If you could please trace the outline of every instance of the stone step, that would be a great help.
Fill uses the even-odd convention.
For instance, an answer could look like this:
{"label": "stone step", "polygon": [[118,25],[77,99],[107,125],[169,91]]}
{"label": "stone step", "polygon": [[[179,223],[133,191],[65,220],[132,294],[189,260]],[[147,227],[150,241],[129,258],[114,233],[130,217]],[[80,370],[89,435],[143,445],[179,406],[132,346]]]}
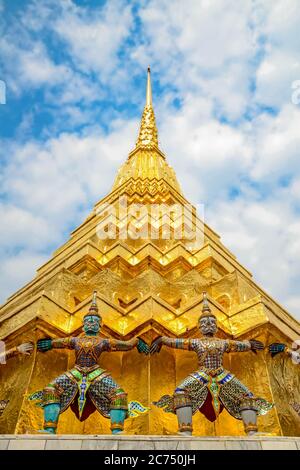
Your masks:
{"label": "stone step", "polygon": [[144,450],[148,451],[157,450],[253,450],[300,450],[300,437],[263,436],[243,437],[221,436],[223,437],[194,437],[147,435],[122,435],[118,436],[106,435],[47,435],[43,434],[33,435],[25,434],[27,435],[0,435],[0,450],[113,450]]}

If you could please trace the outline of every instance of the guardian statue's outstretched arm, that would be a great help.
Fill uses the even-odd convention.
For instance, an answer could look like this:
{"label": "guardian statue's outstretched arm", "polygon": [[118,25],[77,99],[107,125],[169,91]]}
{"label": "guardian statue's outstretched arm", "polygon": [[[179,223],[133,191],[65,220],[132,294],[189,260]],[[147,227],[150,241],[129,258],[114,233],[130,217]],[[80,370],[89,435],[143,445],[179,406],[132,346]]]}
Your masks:
{"label": "guardian statue's outstretched arm", "polygon": [[272,357],[273,357],[280,353],[283,353],[292,359],[292,361],[296,364],[300,364],[300,356],[299,345],[295,344],[295,349],[291,349],[286,345],[282,343],[273,343],[269,345],[269,352],[270,352]]}
{"label": "guardian statue's outstretched arm", "polygon": [[29,355],[32,353],[33,349],[33,344],[29,342],[28,343],[24,343],[18,346],[16,346],[6,351],[4,351],[0,353],[0,363],[5,363],[5,361],[13,357],[20,355],[20,354],[25,355]]}

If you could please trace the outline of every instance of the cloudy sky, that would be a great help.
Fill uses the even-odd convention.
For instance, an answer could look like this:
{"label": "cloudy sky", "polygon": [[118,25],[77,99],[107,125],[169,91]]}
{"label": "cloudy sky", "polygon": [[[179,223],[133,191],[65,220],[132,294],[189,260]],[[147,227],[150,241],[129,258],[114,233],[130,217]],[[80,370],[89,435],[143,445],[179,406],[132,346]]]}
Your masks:
{"label": "cloudy sky", "polygon": [[300,318],[300,36],[300,0],[147,0],[136,1],[108,0],[0,0],[0,93],[6,83],[6,104],[0,104],[0,218],[0,302],[32,278],[37,268],[50,257],[52,251],[68,239],[69,232],[84,220],[97,200],[106,195],[111,188],[116,171],[134,145],[144,101],[146,66],[151,64],[154,101],[161,147],[176,172],[184,193],[192,203],[204,203],[206,222],[222,236],[222,241],[253,274],[256,281],[294,315]]}

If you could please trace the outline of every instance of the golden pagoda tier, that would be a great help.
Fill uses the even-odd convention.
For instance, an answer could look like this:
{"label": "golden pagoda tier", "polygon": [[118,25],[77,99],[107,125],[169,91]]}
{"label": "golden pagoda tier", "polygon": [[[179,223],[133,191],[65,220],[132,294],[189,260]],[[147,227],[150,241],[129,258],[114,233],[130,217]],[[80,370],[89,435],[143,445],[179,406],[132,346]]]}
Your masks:
{"label": "golden pagoda tier", "polygon": [[[36,277],[10,297],[0,310],[0,337],[8,346],[45,337],[62,337],[80,334],[83,315],[88,311],[93,291],[97,289],[99,310],[103,319],[102,336],[128,340],[137,335],[143,338],[148,344],[159,335],[188,338],[200,336],[197,325],[202,306],[202,291],[207,291],[210,306],[219,323],[219,336],[237,339],[258,339],[267,344],[274,342],[290,343],[300,337],[300,324],[256,283],[251,274],[222,243],[219,236],[205,224],[193,206],[184,197],[174,171],[159,148],[158,135],[152,101],[150,70],[148,68],[146,101],[136,146],[119,170],[110,193],[96,204],[87,219],[71,233],[69,240],[54,252],[50,260],[38,269]],[[128,352],[103,353],[101,363],[128,393],[129,399],[134,398],[151,407],[151,412],[135,420],[127,419],[124,431],[131,434],[174,434],[177,430],[176,416],[167,414],[150,404],[164,394],[172,392],[177,384],[189,373],[197,368],[197,358],[192,352],[164,349],[150,358],[139,354],[136,350]],[[300,386],[299,367],[287,358],[277,356],[273,360],[266,350],[261,353],[248,352],[241,355],[232,354],[225,365],[257,395],[275,403],[273,410],[258,420],[260,431],[269,435],[300,436],[300,419],[292,404],[300,402]],[[30,393],[43,387],[52,379],[72,366],[74,361],[73,353],[66,350],[53,350],[45,354],[36,352],[29,358],[15,357],[5,366],[1,366],[0,400],[10,400],[0,419],[0,434],[20,434],[33,433],[42,427],[42,414],[27,398]],[[233,418],[224,410],[214,423],[209,422],[198,412],[194,418],[194,436],[243,436],[243,424]],[[58,428],[59,434],[109,434],[109,422],[94,412],[85,422],[79,422],[70,409],[60,417]],[[183,228],[182,214],[178,208],[188,208]]]}

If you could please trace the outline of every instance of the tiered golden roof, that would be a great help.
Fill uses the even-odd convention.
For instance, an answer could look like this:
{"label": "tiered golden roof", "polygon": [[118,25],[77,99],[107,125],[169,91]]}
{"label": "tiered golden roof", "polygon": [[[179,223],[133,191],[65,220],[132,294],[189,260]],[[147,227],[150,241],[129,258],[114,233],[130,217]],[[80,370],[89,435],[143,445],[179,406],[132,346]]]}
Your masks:
{"label": "tiered golden roof", "polygon": [[[199,218],[193,206],[190,213],[191,228],[200,222],[203,234],[203,244],[197,247],[189,237],[177,238],[182,221],[178,214],[171,212],[167,220],[161,212],[148,214],[142,209],[124,215],[122,205],[142,204],[145,209],[162,203],[168,209],[175,205],[184,206],[189,204],[182,193],[174,171],[159,148],[158,135],[152,101],[150,70],[148,68],[146,101],[136,146],[118,172],[111,192],[94,206],[92,213],[71,235],[68,241],[54,253],[50,260],[38,269],[36,277],[7,300],[0,310],[0,336],[9,344],[29,340],[35,341],[43,336],[58,337],[79,334],[83,316],[88,310],[94,289],[98,292],[99,311],[103,319],[102,335],[128,339],[136,335],[142,336],[148,343],[158,335],[189,337],[199,336],[197,325],[203,302],[202,292],[207,291],[209,305],[219,322],[219,334],[224,337],[249,339],[254,337],[268,343],[275,341],[289,342],[300,336],[300,324],[254,282],[251,274],[222,243],[219,236]],[[230,368],[258,395],[276,401],[277,408],[261,419],[261,428],[264,432],[288,435],[300,435],[300,421],[288,401],[300,402],[299,376],[294,365],[283,358],[271,359],[266,351],[260,354],[248,353],[231,358]],[[31,432],[41,426],[41,417],[26,399],[26,394],[41,387],[68,368],[72,361],[72,353],[54,350],[46,354],[38,353],[28,359],[14,358],[6,367],[2,366],[0,399],[10,398],[10,403],[0,421],[1,433]],[[139,399],[146,404],[173,390],[178,382],[197,366],[193,354],[163,349],[161,353],[148,360],[135,351],[128,353],[115,353],[103,359],[103,366],[110,370],[132,398]],[[156,434],[176,432],[176,418],[154,408],[149,415],[127,424],[127,431]],[[195,433],[201,435],[243,435],[242,425],[224,411],[214,424],[195,416]],[[107,422],[93,414],[85,423],[78,422],[71,411],[66,411],[60,421],[58,432],[97,433],[109,432]],[[107,228],[115,235],[111,238],[99,237],[99,231]],[[145,229],[146,237],[134,237],[135,233]],[[114,208],[114,218],[107,211],[108,206]],[[288,384],[290,394],[287,399],[284,384]]]}

